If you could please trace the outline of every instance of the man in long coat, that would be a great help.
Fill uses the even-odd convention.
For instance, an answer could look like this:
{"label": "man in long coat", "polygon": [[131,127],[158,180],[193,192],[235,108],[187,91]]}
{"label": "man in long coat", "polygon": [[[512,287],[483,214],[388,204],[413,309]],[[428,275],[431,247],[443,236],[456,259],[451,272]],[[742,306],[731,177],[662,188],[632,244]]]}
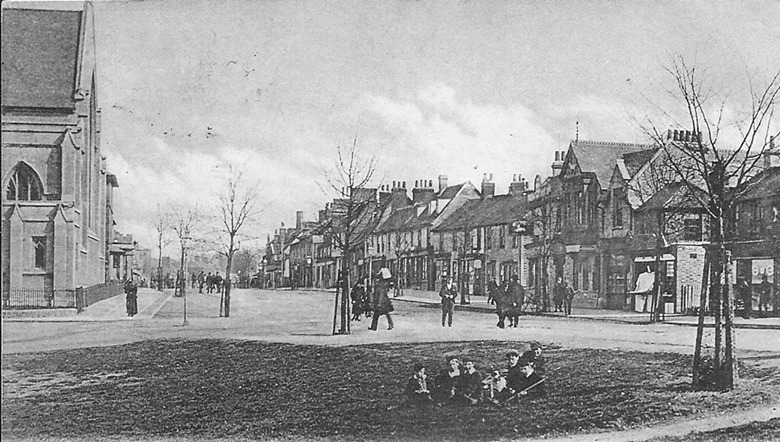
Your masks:
{"label": "man in long coat", "polygon": [[378,275],[378,279],[372,292],[373,294],[371,307],[373,311],[372,322],[369,329],[376,331],[377,329],[379,317],[383,315],[386,316],[388,324],[388,330],[392,330],[394,327],[392,318],[390,314],[394,309],[388,294],[390,287],[391,275],[388,268],[382,268]]}

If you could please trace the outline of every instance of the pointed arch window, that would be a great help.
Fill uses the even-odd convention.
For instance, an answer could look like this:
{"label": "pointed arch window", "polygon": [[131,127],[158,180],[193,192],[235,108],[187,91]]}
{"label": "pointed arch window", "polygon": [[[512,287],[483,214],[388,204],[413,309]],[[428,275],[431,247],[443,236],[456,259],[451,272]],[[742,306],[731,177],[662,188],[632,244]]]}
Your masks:
{"label": "pointed arch window", "polygon": [[6,200],[31,201],[39,201],[43,199],[43,188],[39,177],[31,167],[24,163],[20,163],[16,167],[6,187]]}

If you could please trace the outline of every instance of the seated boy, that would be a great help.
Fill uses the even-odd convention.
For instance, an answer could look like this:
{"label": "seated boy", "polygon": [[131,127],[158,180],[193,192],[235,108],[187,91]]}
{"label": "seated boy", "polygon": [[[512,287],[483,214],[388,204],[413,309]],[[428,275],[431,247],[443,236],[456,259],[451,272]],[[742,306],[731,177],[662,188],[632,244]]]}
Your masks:
{"label": "seated boy", "polygon": [[413,403],[426,403],[431,401],[430,392],[427,386],[427,376],[425,373],[425,367],[420,363],[415,363],[413,366],[414,374],[409,379],[406,386],[405,393],[409,401]]}
{"label": "seated boy", "polygon": [[458,378],[458,383],[456,387],[456,395],[459,400],[467,404],[476,405],[482,402],[483,398],[482,380],[483,376],[480,372],[475,369],[475,363],[471,357],[464,359],[464,369]]}

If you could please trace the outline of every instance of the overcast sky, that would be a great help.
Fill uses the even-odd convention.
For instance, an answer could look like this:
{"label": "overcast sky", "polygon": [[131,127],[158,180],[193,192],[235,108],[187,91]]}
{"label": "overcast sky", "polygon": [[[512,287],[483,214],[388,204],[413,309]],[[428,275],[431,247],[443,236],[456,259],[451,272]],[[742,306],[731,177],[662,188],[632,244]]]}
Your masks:
{"label": "overcast sky", "polygon": [[646,142],[636,121],[673,106],[664,91],[671,86],[664,68],[677,53],[706,68],[719,89],[730,94],[729,112],[740,113],[748,77],[760,84],[780,67],[780,2],[469,1],[184,1],[95,2],[99,103],[103,110],[103,147],[110,171],[118,176],[116,217],[120,231],[133,234],[142,246],[152,246],[151,221],[157,207],[178,200],[213,207],[213,195],[229,167],[242,169],[250,181],[260,181],[260,202],[266,210],[252,227],[262,239],[282,222],[294,224],[296,210],[303,210],[310,221],[333,195],[323,191],[324,171],[332,165],[338,146],[349,146],[357,133],[360,153],[378,158],[378,177],[387,182],[405,180],[409,188],[417,178],[435,180],[444,173],[452,184],[470,179],[477,187],[484,173],[492,173],[499,193],[505,193],[513,174],[548,174],[554,151],[565,150],[579,120],[579,139],[631,142]]}

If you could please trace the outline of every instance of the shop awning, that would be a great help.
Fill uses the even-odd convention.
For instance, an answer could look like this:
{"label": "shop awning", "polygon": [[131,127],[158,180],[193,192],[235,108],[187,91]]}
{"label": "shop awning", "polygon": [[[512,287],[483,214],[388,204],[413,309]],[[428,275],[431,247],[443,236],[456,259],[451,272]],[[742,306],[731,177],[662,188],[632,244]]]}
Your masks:
{"label": "shop awning", "polygon": [[[653,256],[646,256],[636,257],[633,262],[654,262],[656,259],[656,255],[651,255]],[[661,257],[661,261],[674,261],[677,259],[671,254],[666,253],[668,254],[663,254]]]}

